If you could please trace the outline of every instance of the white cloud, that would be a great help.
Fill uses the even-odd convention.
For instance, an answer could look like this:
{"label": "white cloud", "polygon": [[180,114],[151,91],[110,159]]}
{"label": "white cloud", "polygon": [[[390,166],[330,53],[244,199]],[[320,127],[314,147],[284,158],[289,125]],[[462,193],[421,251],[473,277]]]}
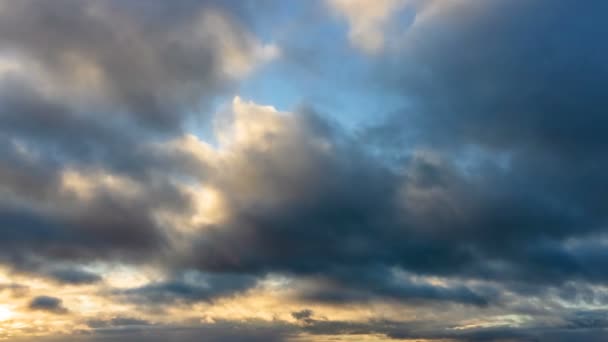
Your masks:
{"label": "white cloud", "polygon": [[406,4],[407,0],[328,0],[328,5],[336,15],[345,17],[350,27],[349,32],[349,39],[353,45],[368,53],[375,53],[381,50],[384,46],[385,41],[384,36],[384,29],[393,14]]}
{"label": "white cloud", "polygon": [[[436,24],[435,19],[442,17],[445,13],[464,4],[471,5],[470,0],[326,0],[328,6],[335,15],[345,19],[349,26],[349,39],[352,45],[369,54],[375,54],[384,50],[390,41],[400,37],[388,37],[386,30],[399,12],[406,9],[412,11],[413,19],[408,25],[405,33],[419,26]],[[472,3],[476,6],[480,5]]]}
{"label": "white cloud", "polygon": [[[265,44],[261,42],[252,35],[241,30],[228,20],[226,16],[219,12],[211,10],[205,10],[200,16],[193,29],[194,39],[202,44],[206,44],[210,41],[215,44],[215,48],[219,55],[220,64],[220,68],[223,74],[230,78],[236,79],[244,77],[255,69],[259,65],[270,61],[280,56],[280,50],[278,46],[274,44]],[[186,33],[182,38],[187,40],[191,39],[190,35]]]}

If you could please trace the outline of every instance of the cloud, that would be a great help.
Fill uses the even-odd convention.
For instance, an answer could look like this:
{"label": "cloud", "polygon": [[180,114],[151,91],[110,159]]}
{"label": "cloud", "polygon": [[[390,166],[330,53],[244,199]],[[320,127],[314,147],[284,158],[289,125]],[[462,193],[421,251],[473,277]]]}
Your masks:
{"label": "cloud", "polygon": [[175,216],[180,209],[189,210],[189,197],[193,195],[175,187],[169,174],[158,175],[166,161],[153,160],[145,151],[150,141],[178,131],[191,113],[263,62],[277,57],[280,52],[276,46],[260,42],[248,31],[239,6],[209,2],[182,1],[178,7],[168,7],[156,2],[141,4],[130,1],[95,2],[62,0],[52,4],[33,1],[14,3],[3,0],[1,6],[0,69],[0,190],[3,195],[0,207],[4,246],[0,259],[21,269],[36,270],[57,279],[94,280],[80,273],[44,269],[55,260],[88,261],[111,256],[133,260],[147,257],[144,251],[167,244],[169,229],[159,220],[160,211]]}
{"label": "cloud", "polygon": [[[476,261],[471,254],[446,242],[421,235],[401,217],[399,205],[399,186],[408,180],[374,158],[354,140],[312,112],[282,113],[271,107],[258,105],[235,98],[232,109],[233,122],[222,126],[217,133],[220,144],[216,148],[190,137],[177,140],[162,147],[167,153],[191,159],[192,175],[203,175],[199,181],[213,189],[222,202],[223,218],[215,222],[201,223],[192,235],[192,246],[180,260],[184,267],[194,267],[204,272],[232,272],[261,275],[271,272],[280,272],[310,279],[316,286],[303,290],[302,298],[333,302],[363,301],[375,298],[393,298],[401,300],[441,300],[485,306],[487,299],[464,285],[439,287],[431,284],[417,284],[396,276],[390,269],[420,271],[430,274],[449,274]],[[420,255],[433,256],[433,261],[421,261]],[[366,183],[354,188],[353,185],[366,178]]]}
{"label": "cloud", "polygon": [[232,80],[250,72],[258,62],[263,62],[278,56],[278,47],[259,43],[231,14],[237,10],[211,2],[182,1],[180,6],[171,7],[157,2],[142,4],[132,1],[114,1],[106,2],[61,0],[53,3],[40,3],[36,1],[3,2],[0,42],[9,62],[16,61],[29,71],[23,77],[36,83],[37,88],[45,94],[79,106],[97,106],[110,121],[122,112],[140,124],[163,130],[179,127],[185,114],[197,108],[203,102],[229,85]]}
{"label": "cloud", "polygon": [[309,309],[303,309],[303,310],[295,312],[292,313],[293,318],[294,318],[297,320],[306,320],[311,318],[313,314],[313,311]]}
{"label": "cloud", "polygon": [[[147,192],[155,190],[150,187],[135,197],[121,194],[102,184],[98,188],[95,180],[89,183],[84,170],[67,174],[72,177],[66,185],[66,171],[51,171],[54,175],[45,174],[47,177],[39,187],[33,188],[26,187],[29,181],[35,184],[42,180],[35,175],[41,171],[46,172],[43,166],[36,164],[27,166],[18,173],[19,164],[6,164],[5,175],[1,181],[11,200],[4,202],[1,219],[4,227],[3,240],[6,245],[2,254],[21,258],[25,263],[28,255],[43,255],[49,258],[72,260],[81,257],[85,259],[111,255],[110,250],[121,254],[135,256],[139,253],[162,243],[164,234],[154,218],[153,211],[159,198]],[[179,193],[171,192],[170,188],[156,189],[167,199],[176,194],[170,201],[181,201]],[[30,200],[29,207],[20,206],[19,201]],[[74,190],[75,183],[82,188]],[[19,182],[14,179],[18,176]]]}
{"label": "cloud", "polygon": [[[407,98],[410,106],[397,114],[386,126],[394,129],[376,131],[388,148],[406,143],[428,146],[437,154],[465,168],[463,180],[445,179],[426,191],[406,190],[408,197],[429,206],[417,204],[416,212],[434,212],[434,227],[451,225],[450,231],[457,231],[456,238],[464,235],[467,239],[488,238],[479,245],[495,249],[491,254],[508,253],[507,258],[517,259],[523,249],[527,260],[536,259],[549,244],[561,262],[544,259],[555,268],[553,274],[573,276],[572,268],[585,268],[571,253],[570,249],[560,245],[564,239],[589,234],[602,234],[606,222],[600,194],[594,190],[603,187],[605,166],[600,152],[605,141],[596,129],[604,125],[601,112],[605,104],[597,92],[605,81],[606,73],[601,61],[606,51],[595,46],[605,28],[600,14],[605,4],[596,1],[580,8],[564,2],[557,4],[498,1],[481,4],[461,1],[432,13],[405,34],[402,42],[403,50],[382,75],[387,87]],[[448,209],[452,211],[445,219],[440,218]],[[464,180],[462,192],[456,183]],[[540,267],[540,277],[548,276]],[[569,24],[567,31],[562,25],[566,20]]]}
{"label": "cloud", "polygon": [[396,274],[385,269],[380,264],[373,268],[359,269],[355,267],[351,269],[347,267],[329,272],[308,282],[303,278],[301,286],[296,286],[298,290],[297,296],[307,301],[341,304],[371,301],[375,299],[386,299],[412,303],[421,303],[437,301],[446,305],[451,302],[478,306],[482,307],[488,305],[495,292],[484,288],[472,289],[466,286],[453,284],[449,280],[447,284],[435,284],[421,280],[414,280],[403,274]]}
{"label": "cloud", "polygon": [[407,4],[407,0],[382,0],[378,1],[356,0],[327,0],[327,6],[339,16],[344,17],[347,21],[349,25],[349,31],[348,35],[352,44],[365,52],[373,54],[381,51],[385,44],[384,29],[393,15]]}
{"label": "cloud", "polygon": [[47,296],[39,296],[32,299],[29,305],[29,309],[34,310],[44,311],[56,314],[65,314],[69,312],[63,305],[61,299],[55,297]]}
{"label": "cloud", "polygon": [[[260,64],[282,56],[279,48],[254,37],[245,3],[184,0],[170,6],[160,2],[59,0],[55,2],[0,1],[0,263],[7,268],[0,292],[18,303],[22,287],[10,285],[20,276],[32,297],[27,310],[61,314],[55,323],[74,318],[73,341],[196,340],[203,336],[210,341],[313,339],[326,335],[376,336],[380,338],[473,341],[542,341],[599,340],[607,331],[602,309],[608,301],[606,207],[605,117],[606,50],[601,43],[605,35],[605,3],[594,0],[583,6],[560,1],[425,2],[409,1],[330,1],[330,8],[348,21],[351,43],[369,53],[360,66],[374,69],[367,86],[380,88],[408,105],[377,126],[353,133],[316,109],[324,106],[315,102],[287,111],[237,96],[210,121],[213,138],[186,123],[203,115]],[[242,318],[254,309],[265,308],[263,323]],[[92,320],[91,309],[108,308],[104,316]],[[18,304],[0,307],[7,320]]]}
{"label": "cloud", "polygon": [[88,326],[94,329],[121,328],[119,327],[130,327],[134,326],[139,327],[149,326],[154,324],[146,320],[134,318],[126,317],[115,317],[108,320],[92,320],[86,323]]}
{"label": "cloud", "polygon": [[83,270],[75,268],[57,268],[50,271],[49,274],[52,278],[62,283],[75,285],[88,284],[96,283],[101,281],[102,277],[97,274]]}
{"label": "cloud", "polygon": [[179,303],[183,303],[190,304],[201,301],[211,301],[215,299],[241,292],[251,288],[256,284],[256,278],[251,276],[244,275],[214,274],[203,274],[191,271],[173,277],[165,281],[150,283],[138,288],[132,288],[120,292],[117,294],[142,305],[154,306]]}
{"label": "cloud", "polygon": [[174,182],[167,160],[156,159],[146,150],[153,142],[180,131],[184,123],[193,111],[249,73],[259,64],[279,56],[279,48],[271,44],[264,44],[248,32],[243,8],[235,3],[181,1],[179,6],[171,7],[155,2],[144,4],[128,1],[93,2],[63,0],[52,4],[25,1],[18,4],[2,1],[1,9],[0,60],[1,69],[0,80],[0,190],[4,196],[0,204],[0,222],[5,229],[0,232],[5,246],[0,254],[1,260],[23,271],[35,271],[59,280],[93,282],[95,277],[79,272],[54,269],[53,262],[88,262],[99,259],[150,260],[150,252],[171,244],[173,227],[165,220],[191,211],[196,195],[189,187]]}

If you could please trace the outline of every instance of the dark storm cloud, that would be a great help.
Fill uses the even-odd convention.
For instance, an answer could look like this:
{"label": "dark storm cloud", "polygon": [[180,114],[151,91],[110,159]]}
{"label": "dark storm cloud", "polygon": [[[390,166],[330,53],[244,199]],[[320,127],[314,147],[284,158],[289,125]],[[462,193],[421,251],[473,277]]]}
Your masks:
{"label": "dark storm cloud", "polygon": [[[599,42],[608,28],[603,17],[606,3],[593,1],[581,6],[568,1],[548,2],[496,1],[479,5],[447,7],[446,15],[438,15],[427,27],[413,28],[408,44],[419,38],[421,42],[402,56],[413,64],[401,63],[403,72],[395,83],[414,104],[410,110],[396,118],[398,127],[414,127],[421,142],[462,158],[458,151],[475,146],[482,153],[495,157],[504,155],[506,166],[490,169],[483,167],[473,169],[470,184],[453,195],[458,201],[475,205],[465,215],[427,218],[431,227],[449,225],[458,233],[450,238],[466,237],[467,241],[478,239],[477,245],[493,258],[502,259],[510,266],[498,273],[508,278],[523,275],[538,282],[581,276],[597,279],[596,270],[607,259],[596,252],[592,258],[581,250],[574,251],[561,247],[561,241],[567,237],[605,230],[606,222],[604,194],[597,190],[605,187],[605,171],[608,166],[602,153],[607,144],[602,131],[605,126],[605,96],[600,95],[608,80],[608,75],[604,60],[608,52]],[[388,129],[394,138],[405,138],[408,133],[403,129]],[[425,29],[433,32],[430,36],[420,36]]]}
{"label": "dark storm cloud", "polygon": [[[506,148],[522,148],[530,152],[553,153],[568,157],[578,153],[582,159],[589,153],[596,153],[604,147],[606,142],[599,128],[606,125],[603,107],[606,101],[601,92],[606,83],[608,70],[603,62],[608,50],[599,43],[608,30],[602,17],[607,5],[601,1],[590,1],[582,7],[569,1],[539,1],[531,3],[524,1],[493,1],[489,3],[447,6],[446,14],[430,18],[428,27],[412,28],[412,38],[419,37],[424,29],[432,30],[433,34],[405,53],[414,62],[401,68],[410,78],[403,78],[400,84],[418,102],[422,126],[417,126],[425,136],[453,144],[455,139]],[[449,50],[449,58],[444,58]]]}
{"label": "dark storm cloud", "polygon": [[29,304],[29,309],[33,310],[37,310],[44,311],[57,314],[65,314],[69,312],[67,308],[64,307],[61,299],[55,297],[47,296],[39,296],[34,298],[33,298]]}
{"label": "dark storm cloud", "polygon": [[496,292],[485,288],[474,289],[461,285],[451,285],[439,286],[424,282],[415,282],[405,276],[396,276],[382,266],[378,265],[374,267],[368,267],[364,269],[348,268],[325,272],[325,276],[315,279],[312,285],[304,286],[300,291],[299,295],[302,299],[314,301],[328,302],[337,304],[361,301],[369,301],[380,298],[412,302],[436,301],[444,303],[451,302],[481,306],[487,305],[491,298],[496,299]]}
{"label": "dark storm cloud", "polygon": [[[179,1],[171,6],[158,2],[118,1],[82,1],[64,0],[52,2],[28,0],[17,2],[4,2],[0,14],[0,43],[1,51],[41,66],[43,73],[57,89],[89,86],[95,94],[84,94],[100,101],[92,101],[93,105],[98,104],[108,117],[113,116],[106,111],[122,112],[142,123],[160,129],[169,129],[179,127],[185,114],[211,95],[215,94],[228,84],[222,68],[227,57],[223,55],[222,44],[232,44],[246,56],[254,49],[254,43],[237,21],[231,19],[229,4],[220,7],[216,1]],[[220,21],[206,20],[203,15],[215,15],[214,10],[222,10]]]}
{"label": "dark storm cloud", "polygon": [[[40,266],[39,256],[61,259],[90,260],[100,257],[116,257],[127,256],[131,259],[143,258],[142,252],[163,245],[165,238],[161,228],[152,216],[157,207],[189,210],[189,198],[164,177],[152,176],[157,171],[148,166],[160,164],[140,152],[135,130],[124,131],[129,128],[106,123],[99,117],[88,117],[56,99],[48,99],[24,82],[4,82],[0,93],[0,190],[4,195],[0,201],[1,245],[0,257],[21,268],[34,269],[48,275],[49,271]],[[146,193],[137,199],[117,195],[115,190],[99,187],[98,181],[105,176],[95,173],[99,171],[133,180]],[[64,184],[66,173],[72,170],[88,178],[85,182],[91,184],[92,197],[84,201],[75,193],[66,192]],[[57,279],[64,275],[50,275]]]}
{"label": "dark storm cloud", "polygon": [[[171,194],[175,189],[162,186],[157,191],[170,191],[163,194],[157,193],[160,197],[153,195],[136,201],[109,193],[101,193],[88,203],[77,202],[61,193],[58,180],[46,179],[45,188],[39,187],[31,189],[31,195],[18,183],[4,177],[0,181],[4,191],[8,191],[13,201],[32,199],[33,205],[49,201],[60,208],[56,213],[47,214],[39,210],[21,207],[16,203],[4,202],[0,219],[3,226],[1,243],[6,246],[0,254],[24,254],[29,252],[61,258],[88,258],[106,255],[113,251],[125,255],[131,255],[161,244],[163,239],[159,226],[152,220],[151,211],[163,201],[163,197],[171,202],[169,198],[164,196],[176,196],[179,204],[179,194]],[[12,175],[22,180],[24,184],[42,180],[23,173],[17,175],[17,170],[8,169],[3,171],[16,172]],[[61,210],[61,206],[71,206],[73,210],[66,212]]]}
{"label": "dark storm cloud", "polygon": [[311,319],[313,315],[313,311],[309,309],[303,309],[303,310],[295,312],[292,313],[292,317],[298,320],[306,321]]}
{"label": "dark storm cloud", "polygon": [[[28,253],[64,258],[89,259],[118,252],[132,255],[164,244],[162,229],[153,218],[153,210],[160,208],[189,208],[189,199],[168,180],[167,160],[155,160],[146,149],[149,144],[180,127],[191,111],[222,90],[231,82],[231,72],[239,73],[238,66],[227,64],[236,56],[240,63],[252,64],[257,43],[246,30],[246,3],[207,1],[179,1],[169,6],[161,2],[115,1],[80,1],[62,0],[54,2],[28,0],[19,2],[3,1],[0,7],[0,63],[17,63],[17,69],[3,72],[0,84],[0,188],[4,196],[0,203],[2,228],[3,259],[29,259]],[[95,191],[95,198],[87,204],[62,192],[62,178],[71,167],[85,173],[97,170],[120,173],[113,176],[133,176],[147,193],[138,200],[121,198],[110,190]]]}
{"label": "dark storm cloud", "polygon": [[[567,213],[527,198],[525,194],[511,193],[495,195],[491,180],[478,184],[449,161],[439,162],[424,156],[410,158],[403,172],[390,169],[354,141],[310,113],[300,113],[296,124],[271,137],[273,143],[265,150],[247,149],[235,165],[225,164],[218,170],[208,167],[205,180],[225,195],[230,214],[225,222],[204,228],[190,262],[204,271],[223,272],[227,271],[260,274],[276,271],[314,279],[322,284],[303,293],[306,298],[338,302],[369,300],[373,298],[395,298],[406,301],[433,300],[485,305],[489,298],[497,299],[491,288],[472,289],[464,285],[448,284],[444,287],[410,282],[393,276],[389,269],[395,267],[419,274],[498,280],[544,281],[563,280],[573,275],[566,264],[548,268],[551,249],[535,249],[532,244],[519,245],[521,256],[509,256],[517,241],[527,242],[538,234],[526,227],[557,224],[565,231],[576,221]],[[240,187],[242,175],[247,175],[256,196],[246,197]],[[518,205],[506,212],[500,205],[508,201]],[[497,168],[487,168],[488,178],[502,171]],[[558,252],[562,245],[546,243]],[[488,231],[479,231],[480,227],[490,227]],[[287,156],[299,156],[297,161]]]}
{"label": "dark storm cloud", "polygon": [[[268,184],[255,198],[247,198],[228,174],[229,163],[220,171],[207,170],[205,181],[226,194],[230,215],[227,221],[204,229],[189,263],[205,271],[263,274],[270,271],[328,280],[336,288],[316,296],[328,300],[359,300],[375,296],[413,300],[437,300],[484,305],[499,288],[474,289],[450,284],[445,288],[398,282],[383,272],[368,279],[370,274],[385,267],[395,267],[418,274],[493,281],[508,287],[521,283],[562,285],[573,280],[605,284],[601,271],[608,260],[600,243],[593,242],[590,234],[603,234],[607,220],[603,192],[607,166],[602,155],[603,97],[599,95],[607,76],[602,62],[606,50],[590,42],[599,42],[606,27],[601,19],[603,2],[592,2],[575,12],[568,1],[557,4],[497,1],[492,3],[451,5],[436,18],[428,19],[434,34],[408,50],[407,43],[398,65],[389,65],[403,77],[391,85],[414,102],[413,111],[399,119],[420,130],[412,145],[403,147],[403,159],[398,169],[387,166],[385,161],[371,155],[362,141],[351,139],[310,113],[301,113],[296,127],[270,137],[270,148],[263,150],[249,149],[235,172],[254,184]],[[566,245],[565,240],[580,237],[578,246]],[[403,132],[406,127],[396,124],[392,131]],[[425,147],[420,154],[411,153],[416,146]],[[413,27],[412,36],[427,30]],[[317,142],[331,146],[329,154]],[[352,276],[343,282],[343,273]]]}
{"label": "dark storm cloud", "polygon": [[102,277],[98,274],[76,268],[60,267],[49,271],[49,276],[55,280],[61,283],[76,285],[97,283],[102,281]]}
{"label": "dark storm cloud", "polygon": [[[302,113],[291,122],[286,122],[283,131],[268,137],[272,142],[268,150],[246,149],[234,165],[227,164],[215,171],[210,167],[205,180],[224,194],[231,214],[226,222],[206,227],[200,236],[190,260],[183,261],[204,271],[261,274],[272,271],[284,272],[298,276],[327,276],[334,287],[309,296],[338,302],[335,293],[344,301],[369,299],[375,296],[406,300],[413,299],[445,300],[481,305],[487,300],[465,287],[439,289],[431,285],[416,285],[394,279],[387,267],[400,266],[428,274],[453,272],[474,260],[470,252],[447,241],[434,240],[411,229],[400,217],[398,200],[400,184],[404,179],[370,156],[353,141],[312,113]],[[247,197],[240,188],[244,175],[248,175],[254,196]]]}
{"label": "dark storm cloud", "polygon": [[[227,81],[222,69],[221,40],[234,41],[243,54],[248,55],[254,44],[243,28],[231,18],[229,5],[219,7],[218,3],[185,1],[170,7],[157,2],[111,1],[63,1],[51,2],[35,1],[2,2],[0,13],[0,52],[3,58],[17,58],[23,68],[3,74],[0,83],[0,186],[2,193],[1,210],[3,255],[10,259],[27,259],[29,252],[67,258],[98,257],[100,250],[124,251],[131,254],[162,243],[160,229],[151,216],[151,211],[159,206],[188,207],[187,200],[166,181],[137,179],[146,183],[146,191],[156,187],[157,193],[147,195],[143,202],[121,199],[110,192],[100,193],[92,203],[76,205],[61,192],[61,176],[68,166],[118,170],[140,174],[149,168],[148,158],[139,150],[152,135],[143,127],[150,126],[170,130],[180,126],[186,114],[185,107],[195,106],[197,101],[222,89]],[[220,22],[210,31],[209,21],[201,27],[201,16],[217,12]],[[47,210],[49,206],[71,206],[71,210]]]}
{"label": "dark storm cloud", "polygon": [[134,288],[119,292],[118,295],[145,306],[152,306],[180,303],[190,304],[195,302],[208,301],[221,297],[244,291],[254,286],[257,281],[256,277],[237,274],[233,275],[227,274],[200,274],[197,272],[187,272],[180,275],[176,275],[172,278],[163,282],[150,283],[138,288]]}
{"label": "dark storm cloud", "polygon": [[111,166],[127,168],[129,158],[134,158],[138,139],[146,138],[145,132],[135,126],[115,122],[101,112],[93,113],[96,109],[90,108],[88,113],[74,107],[63,99],[56,99],[42,93],[33,82],[10,76],[0,80],[0,137],[17,141],[56,163],[64,163],[68,161],[91,162],[103,162]]}
{"label": "dark storm cloud", "polygon": [[[100,327],[90,332],[82,332],[69,335],[49,336],[37,336],[33,339],[25,337],[15,337],[14,341],[23,342],[37,341],[50,342],[125,342],[129,341],[136,342],[162,342],[167,341],[196,342],[202,340],[212,342],[239,342],[243,341],[262,342],[287,342],[294,332],[294,328],[284,324],[270,324],[260,321],[252,320],[245,322],[236,322],[220,321],[216,323],[202,324],[192,326],[182,325],[168,325],[144,324],[132,326],[128,321],[126,325],[107,323],[114,326],[114,328]],[[120,320],[125,318],[117,318],[116,323]]]}
{"label": "dark storm cloud", "polygon": [[[600,42],[608,30],[604,17],[606,2],[591,1],[582,6],[569,1],[493,1],[480,4],[446,6],[446,10],[411,29],[399,61],[389,67],[398,78],[385,74],[410,102],[412,107],[392,121],[391,137],[406,138],[413,130],[416,136],[410,142],[420,143],[438,150],[442,155],[481,160],[480,166],[472,167],[465,183],[455,178],[440,177],[435,183],[425,187],[445,190],[457,203],[458,214],[436,215],[447,210],[434,207],[434,215],[424,216],[424,226],[445,232],[441,227],[449,227],[449,238],[473,244],[491,259],[496,258],[509,265],[502,273],[507,277],[525,276],[538,282],[580,277],[601,281],[596,272],[607,259],[591,244],[572,249],[561,245],[565,238],[593,233],[604,234],[607,221],[604,192],[597,190],[606,187],[605,175],[608,166],[603,152],[608,145],[603,131],[608,125],[606,113],[607,102],[602,93],[608,83],[608,70],[604,62],[608,51]],[[426,171],[446,175],[443,169],[435,167]]]}

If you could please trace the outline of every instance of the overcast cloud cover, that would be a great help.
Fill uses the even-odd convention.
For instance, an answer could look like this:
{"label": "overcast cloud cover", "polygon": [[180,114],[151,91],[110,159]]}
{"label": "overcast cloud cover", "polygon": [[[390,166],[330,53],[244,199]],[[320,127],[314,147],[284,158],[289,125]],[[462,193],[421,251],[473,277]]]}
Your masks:
{"label": "overcast cloud cover", "polygon": [[608,44],[608,3],[604,1],[546,0],[228,0],[0,0],[0,341],[125,341],[296,342],[349,341],[559,342],[608,340],[608,115]]}

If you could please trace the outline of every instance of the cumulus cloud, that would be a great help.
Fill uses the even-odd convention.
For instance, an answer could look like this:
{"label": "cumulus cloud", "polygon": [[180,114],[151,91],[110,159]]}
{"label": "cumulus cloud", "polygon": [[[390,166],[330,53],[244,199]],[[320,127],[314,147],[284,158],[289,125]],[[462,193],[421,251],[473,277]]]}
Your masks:
{"label": "cumulus cloud", "polygon": [[[22,265],[40,264],[39,256],[68,259],[83,257],[90,260],[111,253],[138,255],[142,249],[162,246],[167,229],[160,221],[160,208],[165,213],[188,207],[190,193],[184,193],[166,176],[143,176],[154,172],[149,163],[160,166],[163,162],[151,160],[144,151],[148,140],[180,128],[190,113],[262,63],[278,56],[278,48],[271,44],[264,44],[248,32],[236,6],[214,2],[182,1],[179,6],[169,7],[159,3],[72,1],[50,3],[37,1],[2,2],[0,37],[0,133],[1,149],[0,176],[2,236],[8,247],[3,249],[3,258]],[[47,271],[54,278],[65,278],[67,272]],[[170,201],[160,205],[158,195]]]}
{"label": "cumulus cloud", "polygon": [[55,262],[92,262],[101,258],[131,262],[161,258],[164,249],[173,242],[174,219],[191,210],[191,206],[203,205],[193,187],[177,182],[169,172],[167,161],[155,159],[147,149],[152,142],[180,129],[191,113],[262,63],[277,57],[279,53],[277,46],[262,43],[248,31],[238,4],[183,1],[175,8],[158,3],[73,1],[50,3],[36,1],[2,2],[0,38],[0,157],[0,216],[2,244],[0,259],[20,271],[37,273],[63,283],[95,283],[100,279],[95,274],[56,266]]}
{"label": "cumulus cloud", "polygon": [[[440,164],[431,164],[427,170],[438,174],[431,191],[418,191],[418,187],[406,187],[405,196],[419,203],[409,209],[415,213],[426,212],[426,227],[449,226],[468,239],[484,238],[483,247],[492,245],[494,257],[506,252],[510,261],[521,258],[540,268],[539,278],[545,279],[577,274],[588,261],[571,247],[562,245],[564,239],[589,234],[602,234],[606,218],[600,203],[604,202],[593,189],[603,186],[601,150],[604,142],[595,128],[603,125],[602,98],[596,92],[606,80],[605,69],[600,61],[607,52],[590,42],[599,40],[603,29],[591,28],[590,21],[599,23],[604,4],[595,2],[576,10],[587,14],[572,17],[572,8],[566,2],[557,4],[496,1],[482,4],[459,2],[432,13],[404,35],[402,52],[389,69],[404,71],[395,77],[385,72],[383,82],[409,99],[410,107],[395,115],[390,124],[394,129],[380,129],[373,134],[389,146],[405,142],[427,146],[465,170],[463,179],[452,178],[455,171],[438,171],[445,168]],[[560,26],[563,20],[569,20],[568,33],[561,33]],[[520,272],[510,267],[500,273]],[[404,131],[404,126],[417,128]]]}
{"label": "cumulus cloud", "polygon": [[[189,165],[199,166],[193,174],[203,175],[200,180],[205,186],[213,189],[222,204],[223,218],[215,222],[201,223],[192,236],[192,249],[180,259],[185,266],[213,272],[239,272],[262,275],[268,272],[284,272],[308,277],[316,285],[312,288],[302,288],[302,297],[333,302],[367,300],[375,296],[410,300],[445,300],[484,306],[486,299],[467,287],[438,287],[429,283],[410,283],[406,278],[397,277],[390,267],[443,274],[447,271],[476,261],[467,251],[416,231],[401,215],[399,205],[399,186],[409,182],[405,176],[394,172],[370,155],[353,140],[312,112],[286,113],[235,98],[232,107],[232,122],[218,132],[219,145],[215,147],[190,136],[173,141],[160,149],[192,160]],[[391,241],[410,244],[408,250],[392,245]],[[434,261],[420,261],[416,256],[433,255]],[[351,186],[362,179],[367,179],[366,185]]]}

